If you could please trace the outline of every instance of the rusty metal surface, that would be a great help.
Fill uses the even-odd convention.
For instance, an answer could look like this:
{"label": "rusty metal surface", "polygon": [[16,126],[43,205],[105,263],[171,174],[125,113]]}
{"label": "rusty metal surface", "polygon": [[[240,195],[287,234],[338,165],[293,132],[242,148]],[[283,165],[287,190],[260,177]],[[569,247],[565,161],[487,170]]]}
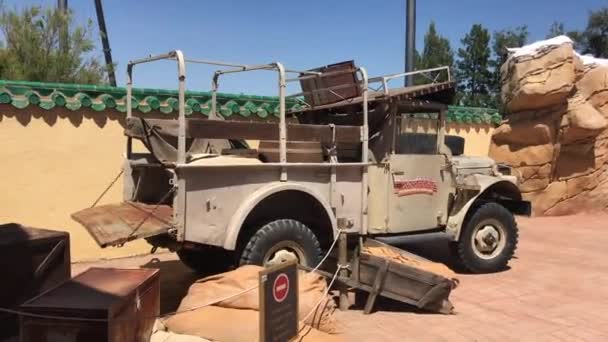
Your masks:
{"label": "rusty metal surface", "polygon": [[88,208],[72,214],[73,219],[84,226],[99,245],[103,247],[118,245],[131,240],[148,237],[164,233],[171,227],[171,221],[173,213],[171,206],[167,205],[151,205],[133,202],[122,202],[124,203],[106,205]]}
{"label": "rusty metal surface", "polygon": [[[129,269],[91,268],[72,279],[21,306],[22,311],[49,316],[62,316],[59,320],[46,317],[21,316],[21,331],[22,341],[50,341],[54,337],[61,336],[61,341],[85,342],[108,341],[149,341],[155,318],[160,312],[159,283],[159,271],[155,269]],[[97,322],[78,320],[78,318],[103,319],[107,321]]]}

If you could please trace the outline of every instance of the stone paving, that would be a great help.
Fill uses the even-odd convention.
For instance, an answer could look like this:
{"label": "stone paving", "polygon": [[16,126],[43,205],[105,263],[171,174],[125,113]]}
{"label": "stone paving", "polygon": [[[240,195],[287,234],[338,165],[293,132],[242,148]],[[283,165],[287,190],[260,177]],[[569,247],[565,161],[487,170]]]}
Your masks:
{"label": "stone paving", "polygon": [[[451,299],[457,310],[456,315],[444,315],[421,313],[406,305],[385,300],[380,301],[371,315],[363,315],[360,309],[337,313],[346,340],[359,342],[368,341],[608,341],[608,213],[563,217],[520,219],[520,245],[510,269],[496,274],[476,275],[460,274],[460,287],[453,292]],[[72,265],[75,274],[93,265],[108,267],[156,267],[161,269],[161,311],[167,312],[175,309],[189,286],[197,277],[179,262],[173,254],[160,254],[141,257]],[[391,243],[434,260],[451,265],[446,242],[441,235],[421,238],[391,239]]]}

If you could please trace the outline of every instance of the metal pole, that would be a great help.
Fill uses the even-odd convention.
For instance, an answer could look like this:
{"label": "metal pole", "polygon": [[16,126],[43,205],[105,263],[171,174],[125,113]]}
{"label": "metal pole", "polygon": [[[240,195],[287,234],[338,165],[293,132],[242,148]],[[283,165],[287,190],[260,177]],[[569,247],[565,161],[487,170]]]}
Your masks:
{"label": "metal pole", "polygon": [[62,53],[67,54],[69,45],[68,44],[69,35],[68,20],[68,0],[57,0],[57,6],[58,10],[63,14],[65,20],[62,24],[60,35],[59,39],[60,49]]}
{"label": "metal pole", "polygon": [[[406,38],[405,61],[405,72],[409,72],[415,70],[415,39],[416,17],[416,0],[407,0],[406,13]],[[404,81],[406,86],[413,86],[413,76],[407,76]]]}
{"label": "metal pole", "polygon": [[102,2],[101,0],[95,0],[95,4],[98,22],[104,55],[106,64],[108,71],[108,78],[111,85],[115,87],[117,85],[116,80],[109,41],[105,21],[103,9]]}
{"label": "metal pole", "polygon": [[[339,253],[338,267],[344,266],[348,263],[347,256],[347,237],[345,232],[340,229],[339,234],[339,239],[338,243]],[[340,281],[339,292],[339,308],[342,312],[348,310],[349,304],[348,293],[348,289],[345,283]],[[348,277],[348,270],[345,268],[341,268],[339,271],[340,278],[344,279]],[[342,226],[338,228],[343,228]]]}
{"label": "metal pole", "polygon": [[[275,64],[279,74],[279,112],[280,116],[279,127],[279,157],[280,163],[284,164],[287,163],[287,137],[286,110],[285,97],[286,93],[285,70],[284,66],[278,62]],[[284,182],[287,181],[287,171],[285,167],[281,167],[280,181]]]}

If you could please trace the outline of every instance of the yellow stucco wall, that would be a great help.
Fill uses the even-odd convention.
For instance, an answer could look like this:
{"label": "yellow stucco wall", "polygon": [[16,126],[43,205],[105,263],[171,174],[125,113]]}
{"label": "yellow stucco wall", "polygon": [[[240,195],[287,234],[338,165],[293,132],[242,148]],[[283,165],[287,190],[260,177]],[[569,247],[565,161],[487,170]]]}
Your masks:
{"label": "yellow stucco wall", "polygon": [[[123,129],[117,120],[96,112],[83,115],[66,112],[47,111],[40,109],[38,113],[12,110],[3,106],[0,110],[0,159],[2,163],[0,178],[3,183],[0,198],[0,223],[14,222],[35,227],[58,229],[68,231],[71,237],[72,259],[76,261],[120,257],[148,252],[150,248],[144,240],[130,243],[121,248],[100,248],[82,227],[70,218],[70,214],[91,205],[99,195],[111,182],[121,169],[125,147]],[[100,204],[122,201],[122,183],[120,179],[106,195]]]}
{"label": "yellow stucco wall", "polygon": [[[122,164],[125,147],[123,129],[116,116],[92,112],[69,112],[58,109],[47,111],[40,109],[17,110],[3,104],[0,108],[0,159],[2,163],[0,174],[3,183],[0,198],[0,223],[14,222],[35,227],[65,230],[71,234],[72,257],[74,261],[121,257],[150,252],[150,246],[143,241],[132,242],[121,248],[100,248],[82,227],[70,218],[70,214],[91,205],[104,189],[109,185],[119,172]],[[492,130],[491,126],[449,125],[447,133],[466,137],[465,153],[472,155],[487,155]],[[122,183],[120,178],[99,204],[122,201]],[[412,129],[422,132],[429,132],[433,129],[428,120],[410,123]]]}

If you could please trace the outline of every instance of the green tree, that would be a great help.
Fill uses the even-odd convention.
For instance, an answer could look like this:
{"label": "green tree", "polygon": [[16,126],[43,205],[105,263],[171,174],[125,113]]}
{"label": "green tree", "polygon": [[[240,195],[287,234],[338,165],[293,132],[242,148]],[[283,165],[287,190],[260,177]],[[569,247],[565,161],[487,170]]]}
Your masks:
{"label": "green tree", "polygon": [[562,22],[555,21],[552,24],[547,35],[546,34],[546,39],[548,39],[563,35],[566,35],[566,31]]}
{"label": "green tree", "polygon": [[589,16],[587,26],[585,30],[582,34],[584,53],[589,53],[596,57],[607,58],[608,56],[608,7],[605,7],[591,12]]}
{"label": "green tree", "polygon": [[[51,82],[61,82],[95,84],[103,82],[105,69],[99,61],[91,55],[95,47],[90,36],[93,27],[90,19],[86,26],[75,25],[71,12],[65,13],[55,9],[43,9],[38,6],[31,6],[21,10],[0,8],[0,27],[4,40],[0,49],[0,78],[5,79]],[[66,26],[68,35],[66,49],[60,49],[60,40]]]}
{"label": "green tree", "polygon": [[579,50],[583,50],[583,36],[581,32],[572,30],[573,31],[567,31],[563,23],[555,21],[551,26],[547,35],[546,34],[546,39],[554,38],[561,35],[565,35],[573,40],[575,49]]}
{"label": "green tree", "polygon": [[[436,27],[434,22],[431,22],[424,38],[424,47],[421,55],[417,50],[416,53],[416,70],[433,68],[441,66],[447,66],[452,67],[454,58],[453,53],[451,49],[449,40],[437,33]],[[429,78],[417,74],[414,78],[414,84],[422,84],[429,83]],[[447,74],[441,74],[437,81],[447,81]]]}
{"label": "green tree", "polygon": [[490,41],[490,34],[481,24],[475,24],[461,41],[462,46],[458,51],[458,60],[456,63],[457,71],[457,77],[459,81],[459,89],[462,93],[462,97],[460,101],[463,105],[474,106],[486,106],[491,103],[490,96],[492,74],[490,70],[490,61],[491,53],[489,45]]}
{"label": "green tree", "polygon": [[493,33],[493,40],[492,47],[494,58],[490,61],[490,65],[492,68],[491,90],[492,94],[492,106],[499,108],[501,107],[501,95],[500,97],[502,83],[501,82],[501,68],[508,58],[508,48],[520,47],[526,44],[529,34],[528,28],[524,25],[511,29],[500,30]]}

